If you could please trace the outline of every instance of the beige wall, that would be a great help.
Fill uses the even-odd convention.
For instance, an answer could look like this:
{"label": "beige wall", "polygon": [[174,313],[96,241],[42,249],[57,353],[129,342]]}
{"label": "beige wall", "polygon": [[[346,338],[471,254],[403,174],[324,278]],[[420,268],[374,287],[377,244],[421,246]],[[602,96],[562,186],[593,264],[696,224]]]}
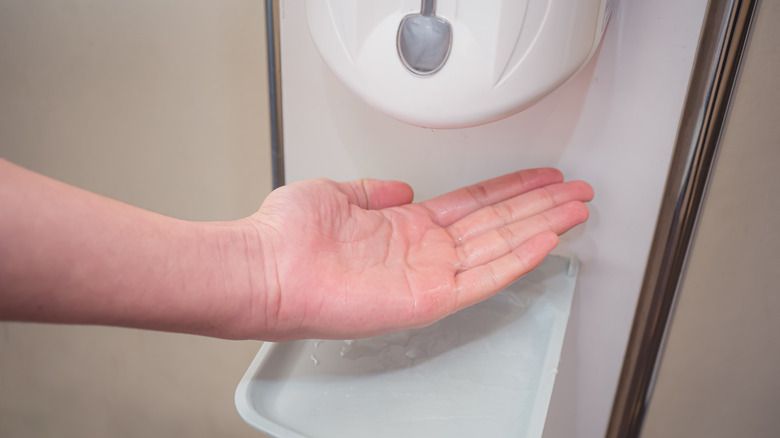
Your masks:
{"label": "beige wall", "polygon": [[[61,0],[0,0],[0,156],[61,180],[159,212],[187,219],[229,219],[252,213],[270,189],[270,182],[263,1],[254,0]],[[123,329],[0,323],[0,437],[78,437],[257,436],[235,413],[232,398],[234,387],[259,346],[253,342],[235,342]]]}
{"label": "beige wall", "polygon": [[777,437],[780,433],[780,292],[780,120],[780,30],[776,24],[780,19],[780,2],[762,1],[754,30],[698,228],[643,432],[643,438],[722,437]]}

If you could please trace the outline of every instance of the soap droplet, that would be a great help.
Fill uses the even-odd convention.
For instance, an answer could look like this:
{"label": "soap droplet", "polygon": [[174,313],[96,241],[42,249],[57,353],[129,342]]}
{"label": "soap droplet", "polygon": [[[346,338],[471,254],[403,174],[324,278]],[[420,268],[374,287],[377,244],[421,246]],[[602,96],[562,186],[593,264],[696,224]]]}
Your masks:
{"label": "soap droplet", "polygon": [[405,352],[405,356],[410,359],[414,359],[418,357],[420,353],[418,349],[415,347],[414,347],[407,349]]}
{"label": "soap droplet", "polygon": [[319,348],[320,345],[322,341],[321,340],[318,340],[314,341],[314,347],[315,349]]}
{"label": "soap droplet", "polygon": [[355,341],[353,340],[345,340],[343,341],[345,345],[343,345],[339,353],[341,357],[345,357],[350,353],[352,349],[352,345],[353,345]]}
{"label": "soap droplet", "polygon": [[310,357],[311,361],[313,362],[314,366],[318,366],[319,362],[318,358],[313,354],[311,354]]}

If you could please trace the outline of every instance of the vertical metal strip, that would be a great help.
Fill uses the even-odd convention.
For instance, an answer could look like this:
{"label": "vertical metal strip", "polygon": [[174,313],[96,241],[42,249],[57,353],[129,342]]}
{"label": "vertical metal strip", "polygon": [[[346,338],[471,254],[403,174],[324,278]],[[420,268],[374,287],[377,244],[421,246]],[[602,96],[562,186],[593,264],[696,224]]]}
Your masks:
{"label": "vertical metal strip", "polygon": [[704,21],[676,143],[658,222],[629,340],[607,434],[611,438],[639,436],[652,391],[652,385],[659,365],[663,343],[694,232],[697,219],[727,114],[754,13],[758,0],[710,0]]}
{"label": "vertical metal strip", "polygon": [[284,145],[283,125],[281,75],[280,24],[280,0],[266,0],[265,4],[266,20],[267,53],[270,124],[272,179],[272,188],[277,188],[285,184]]}

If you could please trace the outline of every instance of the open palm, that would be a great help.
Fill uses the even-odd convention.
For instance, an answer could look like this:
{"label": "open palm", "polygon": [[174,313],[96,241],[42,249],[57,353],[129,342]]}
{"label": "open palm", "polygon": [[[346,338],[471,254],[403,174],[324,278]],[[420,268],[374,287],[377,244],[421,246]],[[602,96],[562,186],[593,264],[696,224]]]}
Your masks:
{"label": "open palm", "polygon": [[260,231],[264,255],[265,289],[261,295],[262,324],[281,338],[350,338],[368,336],[391,330],[427,325],[452,313],[489,297],[539,264],[558,242],[557,236],[587,219],[588,213],[584,203],[593,197],[589,184],[579,181],[564,183],[561,173],[554,169],[531,169],[503,176],[452,192],[421,203],[412,203],[413,194],[408,184],[392,181],[365,180],[343,183],[326,180],[306,181],[289,185],[273,192],[252,219]]}

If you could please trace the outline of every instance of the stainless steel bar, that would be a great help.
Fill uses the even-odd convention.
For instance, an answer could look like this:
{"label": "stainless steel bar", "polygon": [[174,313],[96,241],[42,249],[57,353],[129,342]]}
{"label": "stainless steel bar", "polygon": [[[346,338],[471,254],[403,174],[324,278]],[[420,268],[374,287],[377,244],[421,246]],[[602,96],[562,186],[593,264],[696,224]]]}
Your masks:
{"label": "stainless steel bar", "polygon": [[652,393],[652,387],[660,360],[667,327],[671,317],[703,198],[729,107],[730,98],[735,85],[741,60],[758,0],[711,0],[708,5],[677,138],[673,157],[649,259],[646,269],[607,433],[610,438],[640,436],[642,424]]}
{"label": "stainless steel bar", "polygon": [[268,78],[271,148],[272,187],[277,188],[285,184],[284,143],[282,101],[282,81],[280,39],[280,0],[265,0],[266,22]]}

